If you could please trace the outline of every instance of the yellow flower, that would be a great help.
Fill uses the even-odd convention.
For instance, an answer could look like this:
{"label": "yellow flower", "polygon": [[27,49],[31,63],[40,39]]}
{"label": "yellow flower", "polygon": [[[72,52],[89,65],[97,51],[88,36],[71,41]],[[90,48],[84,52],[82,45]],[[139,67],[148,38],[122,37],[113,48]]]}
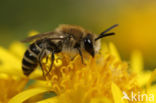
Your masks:
{"label": "yellow flower", "polygon": [[[22,72],[21,73],[19,66],[20,68],[20,59],[18,58],[19,56],[22,52],[20,51],[17,57],[13,52],[11,47],[10,51],[7,50],[1,47],[0,48],[0,56],[1,54],[0,63],[0,91],[1,89],[0,96],[0,103],[7,103],[9,99],[16,95],[18,93],[22,91],[25,86],[25,84],[26,84],[28,80],[27,79],[23,77]],[[20,46],[21,48],[23,47],[21,46]]]}
{"label": "yellow flower", "polygon": [[[18,42],[15,42],[10,45],[9,49],[6,49],[0,46],[0,78],[0,91],[1,89],[0,96],[0,103],[8,103],[8,102],[10,99],[11,98],[19,93],[24,90],[25,87],[29,79],[23,75],[22,69],[21,68],[21,64],[24,52],[25,52],[26,48],[22,43]],[[30,78],[37,78],[41,77],[41,71],[37,70],[38,71],[34,71],[36,72],[32,74]]]}
{"label": "yellow flower", "polygon": [[0,96],[0,103],[8,103],[9,98],[10,99],[17,94],[23,90],[27,82],[27,79],[25,78],[19,78],[15,76],[8,76],[7,74],[1,73],[0,74],[0,91],[1,89]]}
{"label": "yellow flower", "polygon": [[[122,100],[123,95],[122,92],[124,91],[130,96],[132,90],[135,93],[139,92],[143,92],[143,88],[139,87],[139,86],[136,82],[136,75],[128,73],[128,66],[126,62],[121,61],[121,60],[117,51],[115,47],[111,42],[109,46],[110,47],[105,46],[105,50],[101,50],[101,54],[97,54],[95,58],[91,58],[90,56],[86,54],[85,57],[85,64],[84,66],[81,62],[80,56],[75,57],[75,58],[72,62],[70,59],[67,55],[61,53],[57,55],[52,69],[47,77],[47,82],[49,86],[48,85],[47,91],[53,91],[58,95],[55,97],[49,98],[45,100],[40,101],[41,103],[45,103],[49,101],[51,103],[125,103],[129,101],[125,100]],[[21,96],[21,94],[27,94],[28,92],[34,96],[36,92],[31,93],[31,90],[27,90],[14,97],[13,100],[19,99]],[[46,64],[44,59],[43,61],[43,65],[46,73],[50,65],[50,61]],[[37,92],[37,93],[44,92],[46,91],[41,91],[42,89],[38,91]],[[28,94],[27,99],[30,98]],[[10,103],[15,103],[11,101]],[[25,100],[22,99],[21,101]]]}
{"label": "yellow flower", "polygon": [[[156,88],[152,83],[155,79],[152,78],[156,76],[156,72],[147,72],[143,70],[143,65],[142,58],[141,54],[137,51],[132,54],[131,61],[131,67],[126,62],[121,59],[113,43],[111,43],[108,45],[104,44],[100,53],[93,58],[89,54],[84,54],[85,61],[85,65],[81,63],[81,59],[80,56],[77,56],[71,61],[70,57],[66,54],[61,53],[57,54],[55,59],[53,67],[49,74],[46,76],[46,80],[40,80],[35,78],[40,78],[42,73],[41,70],[37,69],[33,72],[29,78],[25,77],[22,72],[21,65],[21,61],[23,54],[25,50],[25,46],[18,42],[15,42],[10,46],[9,51],[1,47],[0,50],[1,55],[4,55],[4,57],[0,58],[1,63],[0,66],[2,68],[0,74],[3,77],[7,78],[7,80],[5,79],[6,84],[11,84],[14,79],[10,79],[14,77],[16,81],[15,86],[11,87],[6,85],[7,86],[2,86],[3,90],[8,90],[9,92],[4,92],[8,96],[10,91],[13,91],[12,95],[4,101],[2,97],[2,102],[5,102],[9,101],[9,103],[33,102],[44,103],[131,103],[132,101],[127,99],[123,99],[123,93],[126,93],[128,97],[131,97],[131,93],[140,94],[144,93],[151,94],[156,94],[155,90]],[[42,62],[45,72],[48,72],[51,63],[50,58],[50,54],[48,62],[47,64],[44,58]],[[27,80],[31,79],[35,79],[35,83],[30,86],[25,90],[22,89],[26,86]],[[55,92],[56,96],[52,96],[46,99],[44,98],[44,94],[51,91]],[[140,95],[137,95],[137,101]],[[16,86],[16,90],[12,88]],[[14,92],[14,91],[19,90],[18,92]],[[15,96],[11,99],[9,99],[13,96]]]}
{"label": "yellow flower", "polygon": [[[51,90],[56,92],[57,95],[59,95],[58,103],[93,103],[93,101],[108,101],[111,103],[115,102],[116,103],[120,103],[121,99],[115,97],[116,92],[115,91],[117,87],[120,90],[116,90],[122,93],[121,90],[124,91],[129,94],[132,90],[135,92],[142,90],[135,84],[134,79],[135,76],[130,74],[127,72],[128,66],[126,62],[122,62],[119,57],[117,53],[117,51],[112,43],[111,43],[109,48],[111,52],[105,51],[107,52],[101,51],[102,53],[101,54],[97,54],[95,58],[91,58],[90,56],[87,56],[88,60],[85,61],[87,65],[83,65],[79,56],[77,56],[74,60],[70,62],[70,58],[69,58],[65,56],[61,59],[63,64],[59,67],[54,67],[50,73],[48,77],[48,80],[51,84]],[[50,66],[45,65],[45,68],[48,68]],[[122,97],[121,93],[119,97]]]}

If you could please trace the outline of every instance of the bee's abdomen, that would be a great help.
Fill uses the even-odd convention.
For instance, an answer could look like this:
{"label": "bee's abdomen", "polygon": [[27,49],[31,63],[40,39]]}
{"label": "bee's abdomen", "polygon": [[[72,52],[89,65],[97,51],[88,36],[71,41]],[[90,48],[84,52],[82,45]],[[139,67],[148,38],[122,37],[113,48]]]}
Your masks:
{"label": "bee's abdomen", "polygon": [[38,62],[38,58],[40,51],[41,51],[39,45],[38,47],[38,43],[37,45],[34,43],[30,45],[28,49],[28,51],[27,49],[24,55],[22,63],[22,67],[24,74],[28,76],[29,75],[32,73],[37,66]]}

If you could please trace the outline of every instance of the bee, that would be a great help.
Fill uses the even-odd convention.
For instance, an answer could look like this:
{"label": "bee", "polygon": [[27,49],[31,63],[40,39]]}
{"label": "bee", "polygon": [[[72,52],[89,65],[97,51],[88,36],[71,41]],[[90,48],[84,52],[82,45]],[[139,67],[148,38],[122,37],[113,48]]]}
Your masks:
{"label": "bee", "polygon": [[22,42],[33,42],[28,48],[25,53],[22,62],[22,68],[24,75],[29,76],[34,70],[37,66],[39,64],[43,72],[43,76],[45,76],[43,69],[42,63],[41,62],[44,57],[46,57],[47,58],[50,53],[51,55],[51,64],[49,69],[49,73],[50,72],[54,62],[55,58],[55,54],[62,52],[67,53],[69,53],[69,55],[75,55],[79,54],[81,58],[82,64],[84,64],[83,55],[83,51],[87,52],[88,53],[93,57],[99,51],[100,47],[100,39],[107,36],[113,35],[115,34],[114,32],[108,33],[107,32],[119,25],[117,24],[116,24],[110,27],[98,35],[95,34],[79,26],[63,24],[51,32],[49,32],[38,34],[34,36],[29,37],[23,40]]}

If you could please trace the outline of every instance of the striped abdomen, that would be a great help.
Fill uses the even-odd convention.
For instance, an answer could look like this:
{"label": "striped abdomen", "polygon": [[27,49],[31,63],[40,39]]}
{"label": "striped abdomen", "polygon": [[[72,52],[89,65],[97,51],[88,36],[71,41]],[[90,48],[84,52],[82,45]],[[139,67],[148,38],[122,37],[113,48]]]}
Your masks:
{"label": "striped abdomen", "polygon": [[41,45],[40,47],[41,42],[37,41],[39,42],[36,42],[30,45],[28,49],[26,51],[23,58],[22,63],[22,67],[24,74],[28,76],[29,75],[32,73],[37,66],[38,62],[38,57],[41,51]]}

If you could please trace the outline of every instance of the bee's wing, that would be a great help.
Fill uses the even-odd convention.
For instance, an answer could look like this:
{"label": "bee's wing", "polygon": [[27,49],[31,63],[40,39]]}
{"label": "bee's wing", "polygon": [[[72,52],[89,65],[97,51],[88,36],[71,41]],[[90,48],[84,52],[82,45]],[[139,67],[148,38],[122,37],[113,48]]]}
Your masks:
{"label": "bee's wing", "polygon": [[57,32],[45,32],[47,33],[43,33],[32,36],[25,39],[20,42],[30,42],[34,40],[46,38],[60,39],[61,39],[65,37],[66,36]]}

